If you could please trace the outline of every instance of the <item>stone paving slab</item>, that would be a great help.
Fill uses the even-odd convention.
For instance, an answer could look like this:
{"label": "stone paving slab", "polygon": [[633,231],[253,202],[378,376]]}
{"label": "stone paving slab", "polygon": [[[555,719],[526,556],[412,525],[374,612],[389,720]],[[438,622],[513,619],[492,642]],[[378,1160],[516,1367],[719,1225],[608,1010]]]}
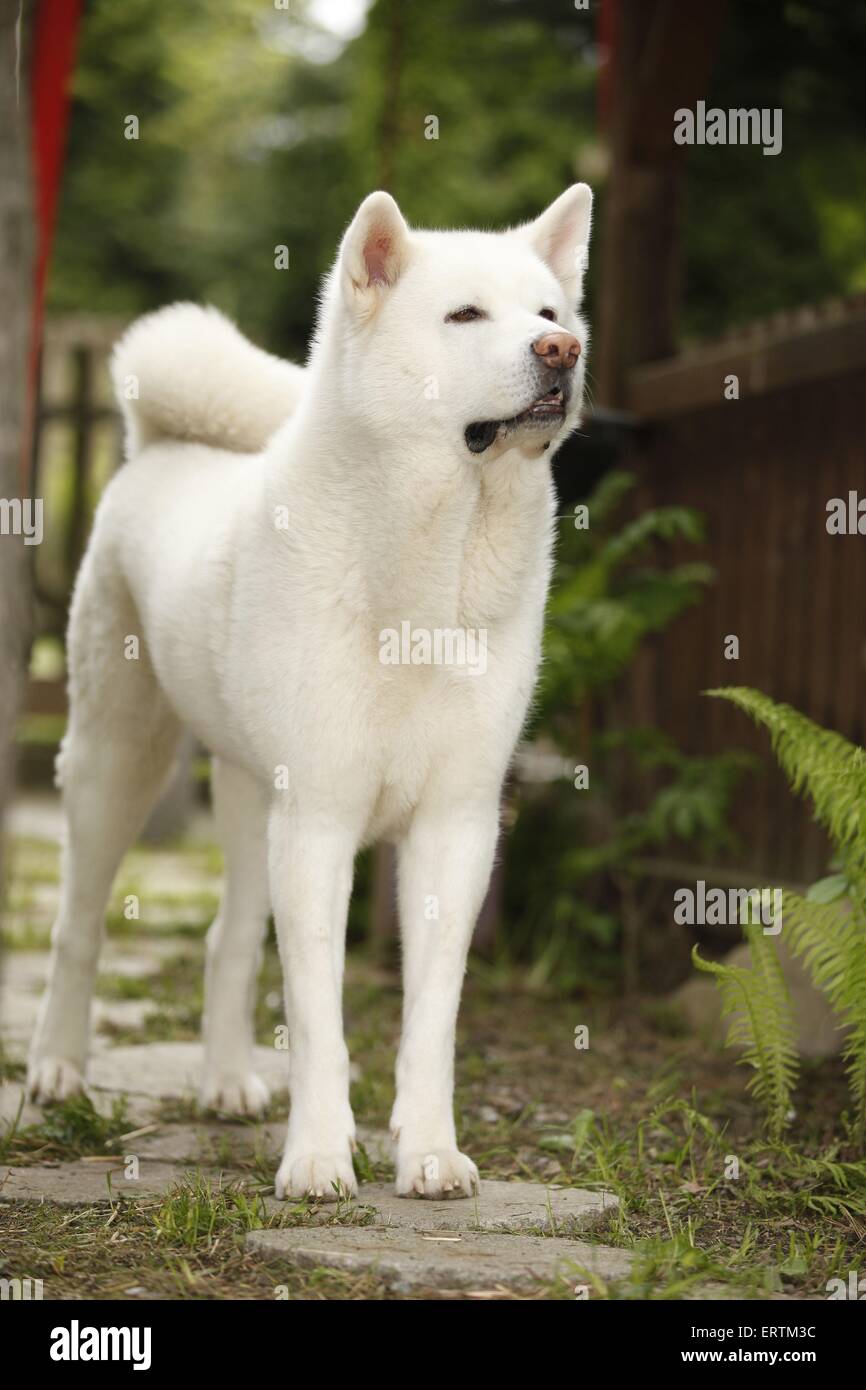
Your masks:
{"label": "stone paving slab", "polygon": [[[539,1229],[565,1235],[589,1231],[604,1223],[618,1209],[618,1199],[613,1193],[548,1187],[541,1183],[483,1180],[477,1197],[463,1199],[451,1198],[438,1201],[398,1197],[392,1185],[384,1183],[362,1184],[357,1202],[376,1211],[372,1224],[386,1228],[411,1230],[427,1233],[451,1233],[475,1230],[516,1232]],[[269,1212],[285,1211],[286,1204],[269,1197],[265,1202]],[[328,1219],[324,1208],[323,1219]]]}
{"label": "stone paving slab", "polygon": [[[262,1157],[276,1169],[282,1154],[286,1133],[286,1121],[259,1123],[234,1122],[229,1120],[206,1121],[190,1124],[158,1123],[152,1132],[130,1141],[135,1152],[143,1157],[173,1161],[185,1161],[214,1165],[226,1160],[228,1154],[234,1162]],[[390,1161],[390,1140],[386,1132],[358,1127],[357,1136],[372,1161],[377,1163]]]}
{"label": "stone paving slab", "polygon": [[[109,1051],[96,1053],[91,1059],[88,1069],[88,1085],[98,1090],[163,1099],[193,1099],[197,1096],[203,1072],[203,1047],[198,1042],[165,1042],[114,1047]],[[288,1057],[286,1052],[263,1046],[255,1048],[253,1066],[275,1094],[288,1090]]]}
{"label": "stone paving slab", "polygon": [[[81,1160],[53,1165],[36,1165],[24,1167],[0,1167],[0,1201],[45,1201],[64,1206],[87,1206],[122,1199],[161,1196],[191,1172],[188,1166],[155,1162],[140,1162],[138,1179],[125,1178],[123,1162],[114,1157],[110,1160],[86,1161]],[[237,1180],[238,1174],[213,1173],[208,1176],[215,1184]],[[108,1173],[111,1179],[110,1193],[107,1180]]]}
{"label": "stone paving slab", "polygon": [[276,1264],[282,1261],[287,1267],[308,1269],[326,1267],[354,1274],[374,1273],[399,1294],[426,1287],[482,1291],[499,1289],[530,1290],[540,1281],[547,1282],[566,1274],[577,1285],[585,1282],[583,1270],[610,1281],[628,1276],[632,1260],[627,1252],[577,1241],[536,1236],[464,1232],[436,1236],[406,1229],[332,1226],[315,1228],[306,1227],[252,1232],[245,1238],[248,1249]]}
{"label": "stone paving slab", "polygon": [[0,1134],[15,1125],[20,1128],[39,1123],[42,1118],[42,1110],[26,1099],[24,1086],[20,1082],[5,1081],[0,1084]]}
{"label": "stone paving slab", "polygon": [[[49,965],[49,951],[17,950],[6,952],[0,970],[0,1018],[5,1052],[15,1060],[25,1060],[35,1028]],[[149,998],[105,999],[96,994],[93,1003],[93,1049],[98,1052],[107,1046],[107,1039],[99,1033],[103,1025],[130,1030],[142,1029],[150,1015],[164,1011],[161,1006]],[[182,947],[166,952],[156,942],[156,949],[107,943],[101,961],[101,974],[130,978],[143,978],[159,972],[167,956],[175,957],[183,953]]]}

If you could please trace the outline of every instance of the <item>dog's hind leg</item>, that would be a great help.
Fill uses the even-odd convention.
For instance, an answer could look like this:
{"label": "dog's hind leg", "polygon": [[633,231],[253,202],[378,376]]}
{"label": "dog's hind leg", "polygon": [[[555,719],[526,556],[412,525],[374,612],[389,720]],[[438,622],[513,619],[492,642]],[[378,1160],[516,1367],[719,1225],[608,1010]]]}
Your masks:
{"label": "dog's hind leg", "polygon": [[253,1071],[253,1022],[256,982],[261,959],[261,946],[270,907],[267,856],[267,829],[268,807],[264,788],[239,767],[214,758],[211,783],[216,824],[225,859],[225,884],[221,906],[208,934],[204,1018],[205,1069],[201,1097],[202,1105],[221,1113],[253,1115],[262,1111],[268,1103],[268,1090],[263,1080]]}
{"label": "dog's hind leg", "polygon": [[58,916],[54,925],[48,987],[42,1001],[30,1057],[29,1090],[39,1102],[62,1100],[82,1089],[89,1041],[91,1002],[107,901],[121,858],[137,836],[171,766],[178,740],[179,725],[156,681],[134,609],[119,578],[98,573],[99,564],[91,554],[86,561],[76,591],[70,630],[71,722],[57,763],[67,825]]}

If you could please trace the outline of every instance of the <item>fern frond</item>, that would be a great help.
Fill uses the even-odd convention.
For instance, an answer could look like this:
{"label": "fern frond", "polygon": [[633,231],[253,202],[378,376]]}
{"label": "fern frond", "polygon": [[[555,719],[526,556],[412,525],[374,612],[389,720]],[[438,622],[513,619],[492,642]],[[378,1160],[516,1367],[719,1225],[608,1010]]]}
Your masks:
{"label": "fern frond", "polygon": [[723,1016],[732,1018],[727,1045],[742,1048],[741,1062],[755,1069],[747,1087],[764,1107],[768,1131],[773,1139],[778,1139],[788,1119],[792,1093],[798,1076],[798,1060],[791,1002],[779,961],[774,938],[765,934],[760,925],[750,924],[743,930],[750,949],[751,968],[703,960],[696,945],[692,953],[693,962],[698,969],[714,976],[720,991]]}
{"label": "fern frond", "polygon": [[856,1111],[855,1124],[861,1137],[866,1131],[866,923],[858,912],[838,902],[823,904],[812,902],[794,893],[786,892],[782,900],[783,930],[794,954],[802,958],[816,986],[824,992],[846,1035],[842,1050]]}
{"label": "fern frond", "polygon": [[866,752],[831,730],[824,729],[788,705],[775,702],[760,692],[744,687],[727,687],[708,691],[709,695],[730,701],[768,730],[776,757],[796,793],[808,795],[813,804],[816,818],[827,831],[841,853],[852,889],[862,905],[866,908]]}
{"label": "fern frond", "polygon": [[700,514],[692,509],[680,506],[667,506],[648,510],[625,524],[618,533],[607,541],[601,550],[601,558],[608,569],[614,568],[639,553],[653,540],[672,541],[681,538],[693,543],[699,543],[704,539],[703,523]]}
{"label": "fern frond", "polygon": [[866,752],[833,731],[826,730],[787,705],[775,703],[762,693],[746,688],[729,687],[706,692],[731,701],[769,731],[774,751],[794,790],[811,797],[816,817],[833,841],[851,905],[849,909],[838,897],[826,901],[826,891],[807,899],[788,892],[783,897],[782,913],[792,951],[802,958],[816,986],[824,992],[847,1035],[842,1048],[855,1109],[855,1125],[861,1137],[866,1133]]}

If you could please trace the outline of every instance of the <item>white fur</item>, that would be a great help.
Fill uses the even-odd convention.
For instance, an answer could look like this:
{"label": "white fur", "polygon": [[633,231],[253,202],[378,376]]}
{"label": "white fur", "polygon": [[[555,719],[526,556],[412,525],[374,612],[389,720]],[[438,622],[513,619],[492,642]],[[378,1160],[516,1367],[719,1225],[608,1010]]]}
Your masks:
{"label": "white fur", "polygon": [[[397,844],[405,997],[394,1112],[398,1193],[471,1193],[478,1172],[457,1147],[453,1110],[454,1026],[471,932],[488,883],[497,836],[501,787],[537,678],[555,511],[548,452],[578,423],[587,335],[576,305],[589,226],[589,189],[576,185],[531,226],[502,234],[410,232],[389,195],[372,193],[355,216],[327,285],[307,375],[254,349],[216,312],[179,304],[138,322],[119,345],[113,370],[129,425],[132,457],[105,492],[75,590],[69,633],[71,719],[59,764],[70,831],[50,983],[32,1051],[31,1087],[45,1101],[83,1085],[90,1000],[105,904],[119,860],[135,837],[172,761],[179,727],[185,723],[216,756],[215,809],[226,856],[226,895],[208,940],[203,1101],[218,1110],[259,1111],[267,1092],[252,1070],[252,1002],[262,930],[272,906],[282,959],[290,1040],[291,1115],[276,1189],[281,1196],[354,1190],[349,1074],[341,1001],[346,917],[356,852],[378,838]],[[584,344],[566,420],[511,430],[475,457],[463,434],[471,421],[512,418],[538,397],[545,372],[531,344],[553,327],[539,313],[545,306]],[[482,675],[456,666],[381,664],[379,634],[409,620],[413,629],[485,629],[488,661]],[[489,315],[477,323],[446,322],[449,312],[471,302]],[[141,642],[137,660],[126,657],[130,635]],[[122,388],[135,377],[138,400]]]}
{"label": "white fur", "polygon": [[137,319],[117,346],[111,365],[116,395],[124,410],[127,428],[127,453],[133,458],[147,445],[159,439],[193,440],[239,451],[258,452],[296,407],[306,378],[303,369],[253,346],[226,317],[213,307],[203,308],[193,304],[177,304]]}

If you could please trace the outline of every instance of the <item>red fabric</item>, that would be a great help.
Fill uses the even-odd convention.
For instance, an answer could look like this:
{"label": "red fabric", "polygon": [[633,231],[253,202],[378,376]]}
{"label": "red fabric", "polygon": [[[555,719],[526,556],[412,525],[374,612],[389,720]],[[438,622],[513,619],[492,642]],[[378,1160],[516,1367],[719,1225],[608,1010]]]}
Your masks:
{"label": "red fabric", "polygon": [[31,406],[35,400],[37,372],[42,339],[44,297],[59,195],[69,118],[69,88],[74,67],[76,42],[83,0],[39,0],[35,13],[32,42],[31,85],[32,157],[36,228],[36,259],[32,319],[30,372]]}

